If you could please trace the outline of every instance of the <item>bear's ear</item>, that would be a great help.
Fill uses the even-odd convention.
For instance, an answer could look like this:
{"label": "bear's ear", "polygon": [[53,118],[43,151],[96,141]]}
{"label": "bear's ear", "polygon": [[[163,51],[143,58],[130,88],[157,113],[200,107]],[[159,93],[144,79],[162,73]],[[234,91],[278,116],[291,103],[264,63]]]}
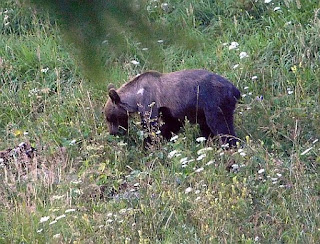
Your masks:
{"label": "bear's ear", "polygon": [[109,92],[111,89],[115,89],[115,86],[113,84],[109,84],[107,88]]}
{"label": "bear's ear", "polygon": [[111,88],[109,91],[109,96],[111,99],[113,103],[117,104],[121,102],[121,100],[117,92],[114,88]]}

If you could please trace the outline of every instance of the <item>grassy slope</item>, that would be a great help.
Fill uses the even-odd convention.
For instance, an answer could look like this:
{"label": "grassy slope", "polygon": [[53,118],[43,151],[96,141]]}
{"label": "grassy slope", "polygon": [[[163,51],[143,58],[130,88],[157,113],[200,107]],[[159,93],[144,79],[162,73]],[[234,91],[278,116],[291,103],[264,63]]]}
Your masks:
{"label": "grassy slope", "polygon": [[[248,1],[217,1],[201,0],[169,1],[169,6],[175,8],[168,13],[161,10],[160,3],[152,3],[150,18],[166,26],[169,32],[179,28],[185,29],[191,40],[195,40],[201,45],[180,45],[163,38],[164,72],[189,68],[205,68],[221,74],[234,82],[244,95],[236,113],[236,129],[243,142],[243,151],[226,152],[211,141],[207,144],[196,142],[198,130],[188,124],[175,143],[162,143],[150,151],[144,151],[138,125],[132,124],[129,138],[115,138],[108,135],[100,111],[106,99],[106,86],[110,82],[120,85],[131,76],[154,67],[139,45],[128,39],[128,50],[118,57],[112,55],[105,59],[109,76],[98,86],[92,86],[84,79],[79,66],[70,55],[71,47],[65,45],[59,31],[47,16],[41,16],[28,8],[23,8],[14,1],[6,0],[0,4],[0,76],[0,150],[15,146],[24,141],[28,141],[37,148],[37,157],[21,170],[19,157],[0,169],[0,242],[51,243],[64,242],[165,243],[244,242],[316,243],[320,238],[319,196],[320,192],[319,177],[320,153],[319,149],[320,119],[319,105],[320,83],[320,3],[311,0],[289,1],[273,1],[274,5],[259,1],[253,5]],[[225,169],[230,163],[241,166],[238,172],[230,172]],[[239,50],[228,50],[232,40],[239,43]],[[184,156],[195,160],[182,167],[181,160]],[[201,149],[209,146],[204,159],[198,158]],[[245,52],[250,56],[240,60],[239,52]],[[134,58],[141,63],[136,66],[130,63]],[[50,216],[48,221],[40,223],[40,218]],[[179,153],[171,157],[170,152],[175,150]],[[68,209],[76,209],[75,212],[64,213]],[[279,5],[282,11],[272,11]],[[52,223],[58,215],[63,217]],[[262,102],[256,96],[264,96]],[[310,148],[306,154],[301,153]]]}

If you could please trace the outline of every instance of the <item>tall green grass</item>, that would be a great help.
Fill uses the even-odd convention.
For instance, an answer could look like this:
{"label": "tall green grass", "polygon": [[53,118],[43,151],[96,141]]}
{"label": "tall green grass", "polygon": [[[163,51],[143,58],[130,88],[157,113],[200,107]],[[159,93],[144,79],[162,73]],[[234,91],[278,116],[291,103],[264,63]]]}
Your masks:
{"label": "tall green grass", "polygon": [[[236,150],[225,150],[213,141],[197,142],[199,132],[197,127],[188,123],[175,140],[169,142],[161,141],[153,148],[145,151],[138,117],[131,119],[129,137],[113,137],[108,134],[101,111],[107,99],[107,84],[112,83],[118,87],[135,75],[155,67],[146,49],[127,33],[127,48],[119,55],[108,51],[103,42],[100,46],[107,77],[97,84],[84,75],[76,47],[66,41],[52,17],[26,5],[22,1],[6,0],[0,3],[0,149],[16,148],[22,142],[30,143],[37,151],[32,159],[17,153],[7,161],[0,162],[0,243],[279,243],[316,243],[320,240],[319,179],[320,91],[320,3],[311,0],[283,1],[211,1],[207,0],[163,1],[148,1],[148,18],[173,35],[159,35],[156,40],[163,63],[161,73],[190,68],[204,68],[224,76],[232,81],[241,91],[242,97],[235,114],[235,126],[242,145]],[[184,41],[174,34],[177,29],[183,29]],[[229,50],[230,42],[238,42],[238,48]],[[246,52],[248,56],[240,59],[240,52]],[[139,61],[138,65],[132,64],[132,60]],[[168,3],[168,8],[164,8],[163,3]]]}

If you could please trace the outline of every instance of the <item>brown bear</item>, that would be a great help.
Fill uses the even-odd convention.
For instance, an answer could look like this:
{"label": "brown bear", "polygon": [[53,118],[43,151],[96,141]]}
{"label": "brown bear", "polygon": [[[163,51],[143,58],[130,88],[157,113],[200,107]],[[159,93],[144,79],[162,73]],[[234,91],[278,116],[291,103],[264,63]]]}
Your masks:
{"label": "brown bear", "polygon": [[113,86],[109,86],[109,98],[105,106],[104,111],[110,134],[114,135],[118,133],[120,128],[127,130],[129,115],[133,113],[139,113],[144,127],[157,123],[159,116],[164,123],[160,128],[161,133],[166,139],[170,139],[172,134],[178,132],[186,118],[192,123],[199,124],[202,135],[206,137],[220,135],[222,143],[228,143],[235,146],[236,141],[233,120],[233,115],[237,101],[240,97],[240,92],[233,84],[226,79],[216,74],[205,70],[186,70],[163,74],[155,71],[150,71],[139,75],[116,90]]}

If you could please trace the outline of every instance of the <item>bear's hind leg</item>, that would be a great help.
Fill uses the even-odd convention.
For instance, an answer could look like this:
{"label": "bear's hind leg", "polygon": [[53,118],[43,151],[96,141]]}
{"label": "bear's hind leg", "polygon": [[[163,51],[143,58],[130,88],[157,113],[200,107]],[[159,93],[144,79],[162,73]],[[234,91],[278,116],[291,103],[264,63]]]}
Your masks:
{"label": "bear's hind leg", "polygon": [[207,124],[206,120],[204,119],[203,119],[199,121],[199,125],[201,133],[202,136],[208,139],[211,134],[212,134],[211,131],[211,130]]}

